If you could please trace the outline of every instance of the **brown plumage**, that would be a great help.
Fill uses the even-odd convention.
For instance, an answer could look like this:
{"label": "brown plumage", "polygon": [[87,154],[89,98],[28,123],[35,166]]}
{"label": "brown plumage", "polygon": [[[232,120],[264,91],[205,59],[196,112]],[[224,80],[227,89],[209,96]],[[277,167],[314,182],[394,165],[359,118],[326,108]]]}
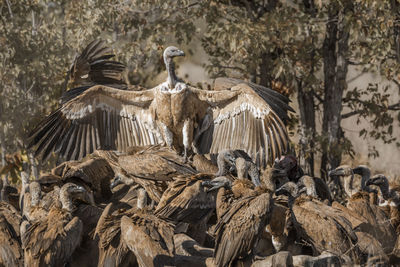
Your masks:
{"label": "brown plumage", "polygon": [[74,161],[70,162],[65,162],[56,167],[53,172],[60,175],[62,182],[65,183],[72,182],[79,185],[84,186],[87,191],[93,192],[96,201],[103,201],[108,199],[111,197],[112,193],[110,189],[110,181],[114,176],[114,172],[108,160],[104,158],[100,157],[96,154],[92,154],[79,162]]}
{"label": "brown plumage", "polygon": [[79,246],[75,250],[71,258],[71,266],[85,266],[89,267],[91,266],[95,267],[98,263],[98,239],[93,239],[93,234],[103,210],[102,208],[96,206],[94,203],[90,192],[85,191],[85,192],[73,194],[74,202],[76,207],[73,212],[73,216],[78,217],[82,223],[82,240]]}
{"label": "brown plumage", "polygon": [[164,193],[155,211],[155,215],[173,220],[178,222],[197,223],[209,215],[209,213],[216,209],[216,191],[208,192],[207,188],[202,183],[206,181],[210,181],[214,177],[210,175],[202,174],[192,176],[181,176],[175,177],[173,182],[170,182],[168,188]]}
{"label": "brown plumage", "polygon": [[[273,205],[272,194],[267,188],[259,187],[253,190],[241,188],[239,191],[241,193],[241,197],[232,203],[230,207],[221,215],[215,228],[215,248],[214,252],[215,262],[216,266],[230,266],[235,260],[248,255],[252,250],[257,239],[264,227],[269,221]],[[245,184],[240,185],[244,187]]]}
{"label": "brown plumage", "polygon": [[13,206],[6,202],[2,201],[0,203],[0,266],[23,266],[23,252],[21,247],[20,238],[20,229],[21,217],[18,212]]}
{"label": "brown plumage", "polygon": [[30,199],[25,199],[24,204],[24,214],[30,222],[31,222],[44,219],[48,214],[48,210],[47,210],[40,205],[41,199],[41,187],[39,183],[35,181],[34,181],[29,184],[29,194],[26,194],[26,196],[30,196]]}
{"label": "brown plumage", "polygon": [[288,182],[275,192],[277,195],[282,194],[288,194],[290,199],[289,203],[291,214],[291,222],[297,233],[297,235],[311,245],[315,254],[318,255],[324,250],[328,250],[338,254],[349,253],[353,255],[353,259],[358,260],[357,237],[353,231],[351,223],[341,215],[336,209],[325,204],[309,196],[299,196],[298,186],[292,182]]}
{"label": "brown plumage", "polygon": [[135,254],[139,266],[144,267],[167,266],[174,265],[174,261],[173,257],[174,253],[174,243],[173,239],[174,233],[174,226],[170,223],[163,220],[146,211],[138,210],[133,216],[123,216],[121,219],[121,237],[130,250]]}
{"label": "brown plumage", "polygon": [[311,196],[315,198],[318,198],[323,201],[323,200],[327,200],[329,204],[330,203],[331,203],[333,199],[332,198],[331,193],[328,186],[327,185],[321,178],[315,177],[311,177],[307,175],[303,175],[300,179],[299,178],[298,185],[307,187],[307,195]]}
{"label": "brown plumage", "polygon": [[270,89],[240,80],[230,79],[231,87],[221,91],[210,91],[198,89],[179,82],[172,89],[168,81],[152,89],[139,91],[128,91],[100,85],[95,85],[65,103],[58,109],[42,121],[30,135],[29,147],[37,145],[35,154],[46,158],[53,150],[65,159],[79,159],[97,149],[126,151],[129,146],[142,146],[160,144],[171,146],[179,151],[191,149],[194,131],[197,138],[195,145],[199,154],[211,153],[215,154],[224,149],[241,149],[247,152],[256,164],[266,167],[267,160],[271,162],[285,152],[289,139],[283,120],[287,117],[286,112],[291,109],[287,98]]}
{"label": "brown plumage", "polygon": [[104,210],[96,226],[95,235],[98,239],[99,253],[99,257],[98,266],[110,266],[108,267],[116,266],[131,266],[136,263],[136,259],[133,253],[129,249],[126,244],[122,241],[121,236],[121,219],[123,215],[129,216],[134,214],[134,210],[115,210],[115,206],[110,202]]}
{"label": "brown plumage", "polygon": [[212,163],[212,161],[208,159],[203,155],[201,155],[195,154],[193,157],[192,162],[193,160],[192,164],[196,170],[200,173],[214,174],[218,171],[218,167]]}
{"label": "brown plumage", "polygon": [[83,188],[70,183],[63,185],[60,191],[60,198],[62,205],[62,209],[54,207],[50,209],[48,216],[41,221],[37,221],[30,225],[22,237],[22,242],[24,250],[24,257],[26,266],[63,266],[70,261],[70,258],[76,248],[80,244],[83,225],[79,218],[72,216],[73,205],[70,194],[74,192],[79,192],[84,190]]}
{"label": "brown plumage", "polygon": [[[129,185],[137,184],[144,188],[151,199],[158,203],[167,187],[169,182],[175,177],[181,175],[192,175],[197,173],[197,171],[187,163],[185,163],[183,158],[179,156],[176,152],[169,148],[157,146],[139,147],[130,148],[129,155],[125,155],[118,157],[117,163],[118,167],[113,167],[117,177],[114,183],[118,183],[118,179],[122,182]],[[132,164],[133,161],[136,164]],[[136,151],[131,150],[136,149]]]}
{"label": "brown plumage", "polygon": [[[196,170],[184,161],[184,159],[173,150],[167,147],[162,147],[159,145],[154,146],[142,147],[133,153],[131,151],[130,155],[125,155],[118,157],[118,162],[121,168],[128,174],[138,178],[163,181],[170,181],[177,175],[188,175],[197,174]],[[135,161],[135,165],[131,163]]]}
{"label": "brown plumage", "polygon": [[[340,176],[343,180],[345,191],[349,196],[346,207],[349,210],[352,217],[358,217],[363,219],[366,221],[359,225],[358,229],[363,232],[368,233],[381,243],[382,247],[385,252],[389,252],[391,251],[396,240],[394,239],[395,230],[388,219],[388,217],[379,207],[372,203],[370,193],[366,191],[371,182],[369,180],[369,174],[362,176],[360,183],[361,188],[352,186],[354,177],[353,169],[347,166],[341,166],[331,172],[331,174]],[[356,167],[365,169],[365,167]],[[357,226],[353,225],[354,229]]]}

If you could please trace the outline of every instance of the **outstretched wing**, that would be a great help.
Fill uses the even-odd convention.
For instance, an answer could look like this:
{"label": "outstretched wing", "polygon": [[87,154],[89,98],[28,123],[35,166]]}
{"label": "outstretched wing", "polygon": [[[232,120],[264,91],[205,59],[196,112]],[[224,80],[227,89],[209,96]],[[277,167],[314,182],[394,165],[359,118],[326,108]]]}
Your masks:
{"label": "outstretched wing", "polygon": [[119,62],[110,60],[109,59],[115,56],[110,47],[107,47],[105,42],[101,40],[94,40],[85,48],[79,56],[75,58],[74,62],[71,67],[69,74],[74,86],[78,86],[90,84],[100,84],[121,89],[125,89],[126,84],[121,73],[125,70],[125,65]]}
{"label": "outstretched wing", "polygon": [[[289,99],[272,90],[261,86],[235,79],[224,79],[224,86],[215,91],[200,90],[192,88],[193,94],[202,102],[208,104],[208,111],[199,127],[201,133],[197,132],[194,142],[199,154],[205,154],[207,153],[216,154],[223,150],[244,150],[253,160],[259,166],[266,167],[268,161],[273,164],[274,159],[281,156],[286,150],[288,146],[289,139],[286,127],[282,120],[287,120],[287,112],[294,110],[288,105]],[[218,86],[222,86],[220,81]]]}
{"label": "outstretched wing", "polygon": [[35,156],[42,155],[42,159],[47,158],[52,151],[58,152],[61,157],[66,160],[79,159],[97,149],[125,151],[129,146],[141,146],[158,144],[162,143],[162,136],[154,121],[149,107],[154,97],[154,90],[136,91],[120,90],[104,86],[98,85],[92,87],[73,99],[67,102],[41,122],[30,135],[28,147],[36,146]]}

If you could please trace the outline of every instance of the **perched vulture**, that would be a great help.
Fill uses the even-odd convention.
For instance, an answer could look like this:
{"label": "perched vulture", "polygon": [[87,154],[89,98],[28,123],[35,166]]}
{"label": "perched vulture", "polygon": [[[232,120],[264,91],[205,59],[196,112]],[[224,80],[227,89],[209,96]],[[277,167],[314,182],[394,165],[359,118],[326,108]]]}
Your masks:
{"label": "perched vulture", "polygon": [[[18,211],[10,204],[5,201],[1,195],[0,208],[0,266],[23,266],[23,254],[20,241],[20,231],[21,217]],[[0,178],[0,190],[3,189],[3,183]]]}
{"label": "perched vulture", "polygon": [[99,240],[99,259],[98,266],[135,266],[136,258],[121,238],[121,229],[120,224],[122,216],[134,216],[135,210],[115,209],[115,205],[110,202],[104,210],[96,226],[95,235]]}
{"label": "perched vulture", "polygon": [[174,239],[173,241],[174,233],[174,225],[155,216],[147,211],[141,210],[137,210],[136,213],[130,216],[123,216],[121,219],[121,238],[125,245],[135,254],[139,267],[174,266]]}
{"label": "perched vulture", "polygon": [[203,90],[187,85],[175,76],[173,58],[185,54],[175,47],[169,47],[163,52],[168,74],[167,81],[151,89],[139,91],[122,90],[102,85],[94,85],[73,98],[65,102],[55,111],[42,121],[30,135],[29,147],[36,146],[35,156],[41,155],[45,159],[53,150],[66,160],[79,159],[97,149],[125,151],[131,146],[142,146],[160,144],[172,147],[188,156],[193,144],[197,154],[217,154],[222,150],[233,150],[240,149],[246,152],[258,166],[265,166],[286,151],[289,139],[284,122],[287,118],[287,112],[292,110],[286,97],[270,89],[251,83],[236,79],[221,78],[216,81],[216,86],[225,85],[221,90]]}
{"label": "perched vulture", "polygon": [[[244,188],[246,193],[242,193],[240,198],[232,203],[230,207],[223,213],[215,227],[215,247],[214,251],[215,263],[218,266],[231,266],[234,261],[249,254],[249,252],[253,250],[254,246],[265,227],[269,222],[273,206],[272,193],[267,188],[261,187],[254,188],[256,189]],[[244,186],[249,183],[243,183]],[[233,193],[235,191],[233,187]]]}
{"label": "perched vulture", "polygon": [[60,200],[62,204],[62,209],[56,207],[52,207],[47,217],[41,221],[37,221],[28,227],[22,236],[22,243],[24,251],[25,266],[64,266],[70,262],[70,258],[73,253],[80,243],[83,226],[81,220],[77,217],[73,217],[72,213],[74,208],[72,203],[71,194],[84,191],[84,189],[71,183],[67,183],[60,189]]}
{"label": "perched vulture", "polygon": [[346,218],[341,216],[340,211],[321,202],[315,199],[311,196],[300,196],[301,191],[307,191],[307,187],[300,191],[297,185],[292,182],[288,182],[274,192],[277,196],[284,194],[289,196],[289,205],[291,218],[290,221],[296,231],[297,235],[310,244],[315,254],[319,254],[323,251],[328,250],[338,255],[350,253],[355,259],[359,257],[359,249],[357,246],[357,237],[350,222]]}
{"label": "perched vulture", "polygon": [[179,176],[174,179],[174,181],[169,183],[169,187],[164,193],[156,209],[155,214],[156,216],[168,218],[174,221],[191,223],[194,224],[198,223],[210,214],[216,207],[216,191],[212,192],[208,191],[204,184],[205,181],[209,181],[213,177],[206,174],[199,174],[192,176]]}

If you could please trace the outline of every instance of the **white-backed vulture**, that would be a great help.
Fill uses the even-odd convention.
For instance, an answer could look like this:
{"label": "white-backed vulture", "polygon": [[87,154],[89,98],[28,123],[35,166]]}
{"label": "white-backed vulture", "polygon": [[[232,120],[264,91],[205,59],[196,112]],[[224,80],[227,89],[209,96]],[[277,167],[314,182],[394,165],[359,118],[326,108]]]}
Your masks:
{"label": "white-backed vulture", "polygon": [[[329,172],[329,176],[334,178],[338,177],[336,183],[344,189],[344,193],[349,197],[358,192],[362,190],[369,193],[373,193],[375,192],[365,185],[370,178],[371,173],[368,167],[363,165],[360,165],[354,168],[347,165],[342,165]],[[355,173],[361,176],[361,180],[355,180],[354,177]],[[373,198],[374,194],[371,194],[371,203],[374,202]]]}
{"label": "white-backed vulture", "polygon": [[369,180],[367,181],[367,185],[375,185],[379,187],[382,197],[385,202],[380,204],[381,207],[388,210],[387,213],[389,215],[391,223],[396,230],[397,234],[400,235],[400,212],[399,208],[400,200],[400,187],[397,185],[390,185],[388,179],[383,174],[379,174],[374,176]]}
{"label": "white-backed vulture", "polygon": [[99,255],[98,266],[106,266],[110,267],[125,266],[134,266],[136,262],[136,258],[121,238],[121,220],[122,216],[129,216],[134,214],[134,210],[115,209],[118,207],[110,203],[104,210],[96,226],[95,235],[98,239]]}
{"label": "white-backed vulture", "polygon": [[236,151],[228,150],[224,150],[219,153],[217,157],[218,171],[215,176],[223,176],[227,175],[229,167],[229,171],[236,171],[238,179],[243,179],[250,178],[255,186],[261,186],[260,175],[260,171],[247,154],[247,153],[241,150],[234,150]]}
{"label": "white-backed vulture", "polygon": [[131,147],[129,150],[129,155],[122,155],[118,157],[114,166],[111,165],[117,177],[113,181],[113,186],[119,183],[123,183],[129,185],[139,185],[145,189],[151,200],[157,203],[159,202],[163,193],[167,188],[167,182],[172,181],[174,177],[181,175],[193,175],[197,173],[195,169],[187,163],[185,163],[183,158],[178,155],[175,151],[169,148],[158,146],[136,147]]}
{"label": "white-backed vulture", "polygon": [[30,199],[25,198],[24,203],[24,216],[31,222],[39,220],[46,218],[48,214],[48,210],[44,209],[40,204],[41,200],[41,187],[39,183],[35,181],[32,181],[29,185],[29,194],[26,194],[26,197],[30,196]]}
{"label": "white-backed vulture", "polygon": [[[287,178],[287,180],[297,183],[300,178],[304,175],[304,172],[298,164],[296,157],[292,155],[286,155],[278,159],[276,159],[274,163],[273,168],[272,175],[277,178]],[[283,183],[279,185],[279,187],[284,184]]]}
{"label": "white-backed vulture", "polygon": [[79,246],[75,250],[71,258],[70,266],[79,266],[96,267],[98,263],[98,256],[99,252],[98,245],[98,240],[93,238],[93,234],[95,230],[100,217],[103,211],[103,209],[95,205],[91,192],[84,191],[86,192],[81,192],[72,194],[74,200],[74,204],[76,207],[73,212],[73,216],[78,217],[82,223],[82,235],[81,233],[82,240]]}
{"label": "white-backed vulture", "polygon": [[[20,226],[22,218],[18,211],[10,204],[5,201],[1,198],[0,201],[0,266],[23,266],[23,252],[21,247],[20,238]],[[3,188],[3,182],[0,178],[0,190],[4,189]]]}
{"label": "white-backed vulture", "polygon": [[289,100],[278,92],[252,83],[234,79],[225,79],[229,85],[225,90],[214,91],[202,90],[189,86],[175,78],[173,57],[182,56],[183,52],[173,46],[164,51],[164,59],[167,66],[168,80],[152,89],[139,91],[127,91],[101,85],[96,85],[64,103],[37,126],[30,135],[29,147],[37,146],[35,154],[46,158],[53,151],[66,160],[81,158],[97,149],[126,151],[129,146],[142,146],[158,144],[166,145],[183,152],[186,157],[193,144],[198,154],[217,153],[225,149],[241,149],[247,152],[257,165],[265,167],[267,163],[282,155],[286,150],[289,138],[283,120],[287,119],[287,111],[293,111],[288,104]]}
{"label": "white-backed vulture", "polygon": [[276,195],[284,194],[289,196],[289,205],[291,213],[291,223],[295,229],[298,236],[312,246],[314,254],[318,255],[323,251],[328,250],[333,252],[338,255],[345,254],[351,254],[353,260],[358,260],[360,256],[357,244],[357,237],[353,231],[351,223],[341,215],[336,209],[325,204],[309,196],[301,196],[297,185],[292,182],[288,182],[275,192]]}
{"label": "white-backed vulture", "polygon": [[[357,221],[361,218],[366,220],[358,226],[358,230],[369,234],[375,238],[381,243],[383,250],[387,253],[391,251],[396,241],[394,237],[395,233],[395,229],[391,224],[388,216],[376,205],[372,199],[376,198],[374,192],[369,193],[368,187],[369,175],[365,175],[361,177],[360,185],[362,188],[353,187],[352,185],[354,178],[354,174],[353,169],[347,166],[341,166],[331,172],[330,175],[342,176],[345,191],[348,196],[346,207],[350,212],[350,217],[354,218],[358,217]],[[334,206],[339,208],[340,204],[335,204]],[[357,227],[353,222],[353,228]],[[362,169],[367,167],[361,166]]]}
{"label": "white-backed vulture", "polygon": [[93,153],[79,162],[73,161],[64,162],[56,167],[53,172],[61,177],[61,182],[66,183],[71,182],[84,187],[86,191],[93,192],[94,197],[97,202],[101,202],[109,199],[112,195],[110,187],[110,182],[114,176],[114,172],[108,160]]}
{"label": "white-backed vulture", "polygon": [[48,215],[44,220],[35,222],[27,228],[21,239],[24,251],[25,266],[30,266],[34,267],[43,266],[63,266],[69,262],[72,254],[80,243],[83,225],[78,217],[73,217],[72,213],[74,208],[71,196],[72,193],[82,192],[84,188],[67,182],[60,190],[60,200],[62,204],[62,210],[56,207],[52,207]]}
{"label": "white-backed vulture", "polygon": [[134,254],[140,267],[172,266],[174,265],[174,228],[173,224],[161,219],[147,211],[141,210],[137,210],[133,216],[123,216],[121,219],[121,237],[123,241]]}
{"label": "white-backed vulture", "polygon": [[247,180],[237,182],[235,181],[232,186],[232,192],[238,194],[239,198],[234,200],[231,204],[219,218],[215,228],[215,245],[214,252],[215,264],[218,266],[231,266],[235,260],[248,256],[253,249],[256,242],[264,228],[269,222],[270,217],[273,206],[272,194],[270,190],[264,187],[258,187],[252,190],[253,184]]}
{"label": "white-backed vulture", "polygon": [[[212,215],[216,208],[216,199],[217,191],[209,191],[207,185],[214,176],[206,174],[199,174],[192,176],[181,176],[175,177],[173,182],[170,182],[168,188],[164,193],[154,213],[157,216],[161,218],[166,218],[177,223],[188,223],[187,228],[182,231],[201,244],[204,244],[206,237],[206,232],[208,227],[207,223]],[[175,232],[181,232],[182,230],[175,230]]]}

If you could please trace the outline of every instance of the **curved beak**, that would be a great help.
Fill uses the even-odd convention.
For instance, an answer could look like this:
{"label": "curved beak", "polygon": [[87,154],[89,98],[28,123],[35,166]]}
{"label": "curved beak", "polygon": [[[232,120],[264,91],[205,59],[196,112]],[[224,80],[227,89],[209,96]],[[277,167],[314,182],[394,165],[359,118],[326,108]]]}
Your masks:
{"label": "curved beak", "polygon": [[74,191],[77,193],[82,193],[86,192],[85,188],[81,186],[77,186]]}
{"label": "curved beak", "polygon": [[118,177],[117,177],[113,179],[110,184],[110,189],[112,190],[114,188],[118,185],[122,183],[121,179]]}
{"label": "curved beak", "polygon": [[335,169],[328,172],[328,176],[344,176],[345,174],[344,170],[340,168],[339,169]]}
{"label": "curved beak", "polygon": [[[210,188],[206,191],[208,192],[216,190],[227,185],[229,185],[229,180],[225,177],[221,176],[212,180],[206,181],[204,181],[200,184],[205,187],[209,187]],[[222,178],[224,179],[221,179]]]}
{"label": "curved beak", "polygon": [[372,185],[375,185],[375,183],[376,178],[374,179],[375,178],[372,178],[368,180],[367,179],[366,186]]}
{"label": "curved beak", "polygon": [[285,189],[287,188],[281,187],[275,191],[275,195],[277,196],[281,195],[285,195],[289,196],[290,194],[288,190]]}
{"label": "curved beak", "polygon": [[185,56],[185,53],[181,50],[177,51],[178,55],[177,53],[177,56]]}

